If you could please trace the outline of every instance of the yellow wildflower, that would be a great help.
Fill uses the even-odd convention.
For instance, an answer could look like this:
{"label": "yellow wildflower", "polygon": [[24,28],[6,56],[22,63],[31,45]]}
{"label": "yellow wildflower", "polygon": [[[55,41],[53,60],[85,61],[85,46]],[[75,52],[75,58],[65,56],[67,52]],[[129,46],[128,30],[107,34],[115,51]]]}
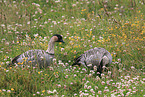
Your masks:
{"label": "yellow wildflower", "polygon": [[22,66],[23,63],[24,62],[20,63]]}
{"label": "yellow wildflower", "polygon": [[110,55],[113,56],[113,54]]}
{"label": "yellow wildflower", "polygon": [[33,61],[27,61],[31,63]]}
{"label": "yellow wildflower", "polygon": [[90,31],[90,36],[92,33],[92,31]]}
{"label": "yellow wildflower", "polygon": [[41,92],[44,93],[46,91],[44,90]]}
{"label": "yellow wildflower", "polygon": [[115,61],[115,59],[111,60],[114,61]]}
{"label": "yellow wildflower", "polygon": [[12,91],[15,89],[11,88]]}
{"label": "yellow wildflower", "polygon": [[98,42],[101,42],[103,40],[98,40]]}

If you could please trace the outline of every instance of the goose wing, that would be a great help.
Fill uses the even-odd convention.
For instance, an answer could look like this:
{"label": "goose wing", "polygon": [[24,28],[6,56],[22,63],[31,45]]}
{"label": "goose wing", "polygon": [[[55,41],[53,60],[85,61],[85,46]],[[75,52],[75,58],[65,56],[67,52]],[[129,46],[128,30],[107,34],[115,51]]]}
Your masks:
{"label": "goose wing", "polygon": [[94,48],[99,51],[101,55],[101,60],[103,60],[103,64],[106,65],[107,64],[111,64],[112,60],[112,56],[111,55],[106,49],[102,48]]}
{"label": "goose wing", "polygon": [[38,63],[40,65],[45,65],[45,64],[49,65],[51,61],[51,59],[55,56],[51,55],[50,55],[43,50],[30,50],[28,51],[27,51],[24,53],[15,57],[12,61],[14,63],[19,63],[20,62],[21,63],[26,62],[27,63],[32,62],[30,63],[37,64]]}
{"label": "goose wing", "polygon": [[99,64],[100,56],[96,56],[96,54],[100,54],[96,51],[98,50],[92,49],[89,50],[84,52],[84,54],[82,54],[78,57],[74,59],[75,61],[72,66],[76,65],[80,65],[81,64],[85,66],[85,67],[89,64],[94,64],[92,63]]}
{"label": "goose wing", "polygon": [[75,61],[72,65],[72,66],[77,65],[79,65],[80,67],[81,63],[79,63],[83,55],[82,53],[81,55],[73,60]]}
{"label": "goose wing", "polygon": [[12,59],[12,64],[17,63],[17,59],[21,56],[19,55],[18,55]]}
{"label": "goose wing", "polygon": [[99,48],[95,47],[94,49],[91,49],[87,51],[84,51],[86,52],[75,59],[75,63],[73,65],[79,64],[80,63],[84,65],[85,66],[87,66],[89,64],[93,64],[99,66],[101,61],[102,61],[103,58],[103,63],[105,64],[109,64],[107,63],[111,64],[112,60],[112,56],[111,55],[107,50],[103,48]]}
{"label": "goose wing", "polygon": [[91,49],[87,51],[86,51],[84,55],[84,59],[83,62],[85,59],[85,65],[90,65],[88,64],[97,65],[97,67],[100,63],[101,58],[102,54],[98,49]]}

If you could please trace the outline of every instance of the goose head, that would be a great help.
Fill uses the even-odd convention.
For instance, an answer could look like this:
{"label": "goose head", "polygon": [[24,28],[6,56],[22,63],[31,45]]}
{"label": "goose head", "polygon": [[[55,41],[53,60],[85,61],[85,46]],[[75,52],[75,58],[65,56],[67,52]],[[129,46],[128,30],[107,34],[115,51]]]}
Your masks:
{"label": "goose head", "polygon": [[45,51],[52,54],[54,54],[54,46],[55,42],[60,42],[65,43],[62,38],[62,36],[58,34],[54,34],[50,40],[48,44],[48,49]]}
{"label": "goose head", "polygon": [[52,37],[55,42],[60,42],[65,43],[62,38],[62,36],[58,34],[54,34],[53,37]]}

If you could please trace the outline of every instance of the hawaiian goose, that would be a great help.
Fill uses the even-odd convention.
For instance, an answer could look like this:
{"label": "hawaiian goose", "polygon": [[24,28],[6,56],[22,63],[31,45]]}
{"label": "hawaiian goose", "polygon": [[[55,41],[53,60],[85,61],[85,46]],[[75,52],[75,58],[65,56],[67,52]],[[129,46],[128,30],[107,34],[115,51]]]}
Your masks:
{"label": "hawaiian goose", "polygon": [[96,66],[97,68],[97,73],[98,71],[101,75],[103,68],[103,66],[107,66],[106,67],[110,65],[112,61],[112,57],[110,53],[105,49],[103,48],[99,48],[95,47],[94,49],[91,49],[87,51],[83,54],[81,54],[77,59],[76,57],[74,64],[73,62],[72,66],[77,65],[79,65],[80,67],[81,64],[85,66],[86,67],[90,68],[91,69],[95,69],[92,67]]}
{"label": "hawaiian goose", "polygon": [[9,66],[15,63],[20,64],[26,63],[28,64],[32,64],[33,66],[37,66],[35,65],[40,64],[38,65],[40,68],[49,66],[50,65],[52,60],[54,56],[54,46],[55,42],[61,42],[65,43],[64,42],[61,35],[57,34],[55,34],[50,40],[48,44],[48,49],[46,51],[38,49],[33,50],[29,50],[25,52],[24,53],[19,55],[12,59],[12,60],[11,64],[7,65]]}

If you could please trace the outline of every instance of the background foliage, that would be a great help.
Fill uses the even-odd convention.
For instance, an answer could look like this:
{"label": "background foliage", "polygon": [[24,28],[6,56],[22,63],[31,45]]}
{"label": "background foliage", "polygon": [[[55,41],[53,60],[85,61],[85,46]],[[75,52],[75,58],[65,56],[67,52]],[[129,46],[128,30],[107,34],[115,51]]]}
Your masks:
{"label": "background foliage", "polygon": [[[0,84],[0,96],[61,96],[91,96],[102,96],[145,96],[145,27],[145,11],[144,0],[57,0],[15,0],[17,1],[9,0],[0,0],[0,40],[1,38],[0,47],[0,73],[1,77]],[[63,35],[63,38],[66,43],[64,44],[55,43],[55,59],[51,67],[42,69],[30,67],[26,67],[22,68],[18,67],[14,67],[6,68],[6,66],[15,56],[24,52],[30,49],[42,49],[47,50],[48,42],[52,35],[57,33]],[[108,72],[104,72],[101,79],[95,75],[93,71],[88,71],[84,66],[78,67],[70,67],[74,59],[85,51],[95,47],[102,47],[106,49],[112,54],[113,60]]]}

